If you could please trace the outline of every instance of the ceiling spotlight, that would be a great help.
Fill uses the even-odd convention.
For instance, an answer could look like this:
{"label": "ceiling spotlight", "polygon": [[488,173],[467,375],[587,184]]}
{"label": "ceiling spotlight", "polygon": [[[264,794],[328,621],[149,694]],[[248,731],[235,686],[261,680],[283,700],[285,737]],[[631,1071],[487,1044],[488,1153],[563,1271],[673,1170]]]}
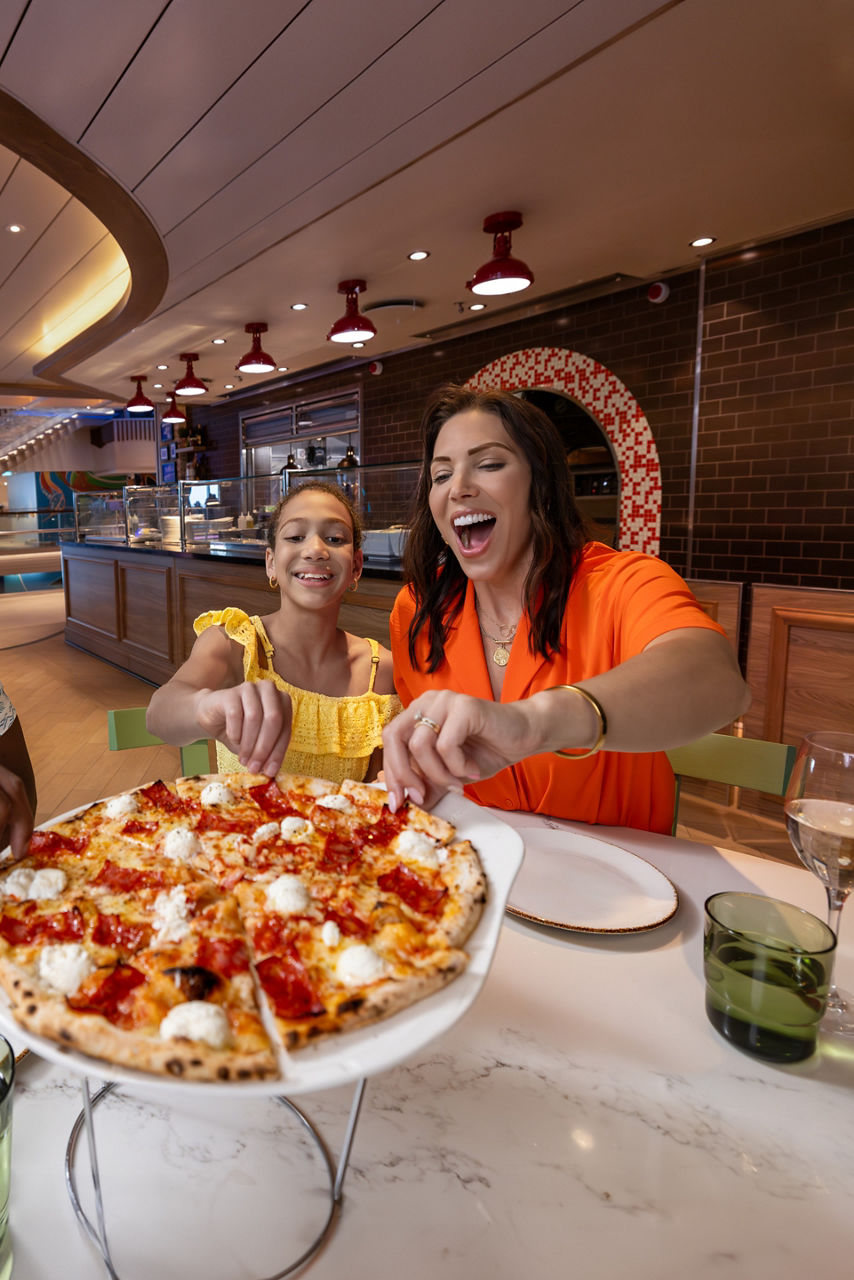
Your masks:
{"label": "ceiling spotlight", "polygon": [[236,367],[238,371],[246,373],[260,373],[271,372],[276,369],[276,362],[261,348],[260,335],[268,331],[268,324],[261,322],[255,322],[244,325],[245,332],[252,334],[252,343],[251,350],[241,358]]}
{"label": "ceiling spotlight", "polygon": [[11,223],[6,226],[6,230],[12,233],[16,234],[22,232],[24,229],[23,225],[15,223]]}
{"label": "ceiling spotlight", "polygon": [[186,423],[186,417],[182,410],[178,407],[175,396],[174,390],[170,395],[170,399],[166,410],[161,417],[161,422],[165,423],[182,424]]}
{"label": "ceiling spotlight", "polygon": [[204,394],[207,390],[206,385],[194,374],[193,362],[200,357],[195,353],[181,353],[178,358],[186,362],[186,373],[175,385],[175,393],[184,396],[192,396]]}
{"label": "ceiling spotlight", "polygon": [[702,236],[695,239],[691,242],[691,247],[699,248],[706,247],[714,243],[717,237],[706,236]]}
{"label": "ceiling spotlight", "polygon": [[133,414],[140,414],[153,412],[154,408],[154,404],[142,391],[141,383],[147,380],[146,375],[132,375],[130,380],[136,383],[136,392],[129,400],[126,405],[126,412]]}
{"label": "ceiling spotlight", "polygon": [[228,390],[233,389],[234,389],[234,384],[226,383],[225,385],[224,383],[224,388]]}
{"label": "ceiling spotlight", "polygon": [[226,338],[218,337],[211,340],[213,345],[224,345],[226,342]]}
{"label": "ceiling spotlight", "polygon": [[327,340],[342,343],[364,342],[375,336],[377,331],[371,320],[361,315],[358,308],[358,293],[365,290],[367,284],[362,280],[347,280],[339,283],[338,292],[346,295],[346,313],[332,327],[327,335]]}
{"label": "ceiling spotlight", "polygon": [[157,370],[164,371],[168,369],[168,364],[161,363],[156,365]]}
{"label": "ceiling spotlight", "polygon": [[360,341],[352,344],[355,349],[360,349],[364,347],[364,342]]}
{"label": "ceiling spotlight", "polygon": [[479,268],[466,286],[476,293],[490,296],[507,294],[523,290],[533,283],[534,277],[529,267],[523,262],[511,256],[511,232],[522,226],[522,215],[512,210],[488,216],[483,222],[483,231],[493,235],[493,256],[491,260]]}
{"label": "ceiling spotlight", "polygon": [[308,304],[302,302],[298,302],[291,305],[291,309],[295,311],[302,311],[307,309]]}
{"label": "ceiling spotlight", "polygon": [[429,251],[423,249],[419,249],[408,254],[408,259],[412,261],[422,261],[428,258],[430,255]]}
{"label": "ceiling spotlight", "polygon": [[478,302],[478,303],[469,304],[468,310],[475,312],[480,311],[486,308],[486,304]]}
{"label": "ceiling spotlight", "polygon": [[278,366],[278,370],[276,370],[280,372],[284,372],[288,371],[288,366]]}

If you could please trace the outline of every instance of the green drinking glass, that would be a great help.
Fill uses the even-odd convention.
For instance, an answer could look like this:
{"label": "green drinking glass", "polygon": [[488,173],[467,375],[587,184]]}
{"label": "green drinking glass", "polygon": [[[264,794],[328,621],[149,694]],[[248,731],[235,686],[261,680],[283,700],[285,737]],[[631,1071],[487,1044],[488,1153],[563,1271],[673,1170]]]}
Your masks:
{"label": "green drinking glass", "polygon": [[816,1046],[818,1025],[825,1011],[837,938],[830,928],[815,916],[791,904],[756,894],[724,891],[712,896],[705,902],[704,963],[707,1014],[713,1026],[730,1042],[754,1055],[773,1062],[795,1062],[811,1056]]}

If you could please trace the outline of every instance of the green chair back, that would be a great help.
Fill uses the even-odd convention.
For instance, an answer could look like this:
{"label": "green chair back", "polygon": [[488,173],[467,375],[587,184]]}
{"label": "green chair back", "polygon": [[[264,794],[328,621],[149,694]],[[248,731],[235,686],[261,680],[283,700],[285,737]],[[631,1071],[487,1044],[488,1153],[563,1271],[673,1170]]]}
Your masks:
{"label": "green chair back", "polygon": [[666,753],[676,776],[677,786],[673,828],[675,834],[678,813],[681,777],[688,777],[758,790],[769,794],[781,796],[785,793],[796,756],[796,748],[785,744],[716,733],[712,733],[684,746],[670,749]]}
{"label": "green chair back", "polygon": [[[149,732],[145,725],[146,707],[135,707],[108,711],[108,727],[109,749],[114,750],[132,749],[145,746],[164,745],[162,740]],[[181,763],[183,774],[187,776],[210,772],[209,745],[207,739],[201,739],[180,748]]]}

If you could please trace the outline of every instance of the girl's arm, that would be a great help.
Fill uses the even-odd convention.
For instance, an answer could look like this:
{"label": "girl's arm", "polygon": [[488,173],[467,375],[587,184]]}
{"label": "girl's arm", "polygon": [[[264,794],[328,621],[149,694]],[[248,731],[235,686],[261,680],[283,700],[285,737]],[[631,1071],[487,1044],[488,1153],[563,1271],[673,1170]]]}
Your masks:
{"label": "girl's arm", "polygon": [[171,679],[153,694],[145,720],[149,731],[179,747],[201,737],[215,737],[237,756],[241,764],[250,771],[276,776],[291,737],[291,699],[270,680],[243,682],[239,647],[219,627],[211,626],[198,637],[188,658]]}

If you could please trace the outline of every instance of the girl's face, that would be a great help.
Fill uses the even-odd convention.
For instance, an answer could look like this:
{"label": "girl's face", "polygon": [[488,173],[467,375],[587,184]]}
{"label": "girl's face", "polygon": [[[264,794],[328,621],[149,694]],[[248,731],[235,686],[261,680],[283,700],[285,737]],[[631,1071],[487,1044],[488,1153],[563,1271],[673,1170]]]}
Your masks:
{"label": "girl's face", "polygon": [[497,584],[515,579],[529,567],[532,524],[530,510],[531,468],[497,415],[473,408],[454,415],[443,425],[437,437],[430,467],[431,484],[429,504],[435,523],[469,579]]}
{"label": "girl's face", "polygon": [[283,595],[301,606],[310,608],[338,602],[362,570],[362,551],[354,551],[354,533],[349,511],[332,495],[316,490],[308,490],[291,498],[281,511],[276,529],[274,550],[266,549],[267,575],[277,578]]}

